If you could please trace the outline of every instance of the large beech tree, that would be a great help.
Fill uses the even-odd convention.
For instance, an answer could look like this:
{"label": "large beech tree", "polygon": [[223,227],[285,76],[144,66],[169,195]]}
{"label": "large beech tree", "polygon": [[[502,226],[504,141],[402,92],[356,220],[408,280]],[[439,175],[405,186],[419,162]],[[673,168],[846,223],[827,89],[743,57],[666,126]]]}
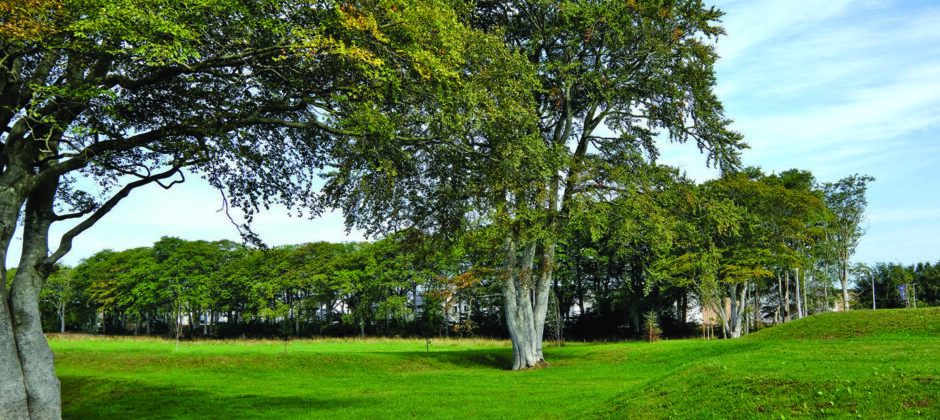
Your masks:
{"label": "large beech tree", "polygon": [[[259,206],[272,203],[316,208],[314,183],[330,138],[341,137],[351,149],[370,144],[358,139],[382,139],[390,143],[428,141],[440,115],[430,111],[463,91],[468,56],[504,54],[502,41],[459,23],[463,3],[440,0],[369,0],[346,2],[307,0],[205,0],[37,0],[0,3],[0,265],[0,411],[4,418],[60,418],[59,388],[51,351],[40,328],[39,294],[54,264],[68,252],[75,237],[93,225],[136,188],[153,183],[168,187],[183,180],[183,169],[201,175],[224,194],[225,204],[243,209],[248,221]],[[22,252],[13,282],[6,281],[7,258],[18,222],[23,228]],[[68,220],[75,224],[50,249],[50,225]]]}
{"label": "large beech tree", "polygon": [[[542,340],[558,237],[569,216],[588,192],[601,189],[610,200],[628,187],[637,152],[645,152],[650,159],[657,156],[656,140],[666,137],[673,142],[693,142],[707,154],[708,162],[726,168],[736,165],[738,149],[743,146],[739,135],[729,130],[721,105],[712,90],[716,82],[713,65],[717,57],[710,42],[723,32],[716,22],[723,13],[696,0],[582,1],[478,1],[472,13],[472,25],[501,35],[505,42],[524,55],[539,84],[528,102],[502,108],[501,118],[448,143],[396,149],[397,163],[394,171],[362,171],[368,153],[332,155],[348,157],[333,175],[328,195],[332,203],[345,209],[350,224],[380,228],[391,219],[393,225],[450,233],[479,221],[491,229],[494,243],[501,244],[504,311],[513,346],[513,369],[543,365]],[[484,86],[491,96],[511,87],[491,84]]]}
{"label": "large beech tree", "polygon": [[[504,232],[504,297],[508,324],[514,345],[514,369],[536,366],[544,362],[541,345],[554,262],[559,231],[590,190],[607,189],[609,199],[624,195],[621,187],[629,191],[635,151],[645,151],[654,161],[657,154],[656,142],[662,132],[673,142],[693,141],[708,154],[708,161],[727,168],[736,162],[741,137],[728,130],[721,105],[712,91],[715,82],[713,63],[717,57],[707,40],[723,33],[715,23],[722,13],[697,1],[549,1],[521,2],[480,2],[478,24],[483,27],[505,27],[507,43],[520,49],[536,68],[542,86],[535,99],[539,133],[545,149],[550,152],[549,168],[534,197],[518,204],[538,214],[533,218],[515,218]],[[518,234],[531,223],[533,234]],[[507,197],[519,203],[520,197]]]}

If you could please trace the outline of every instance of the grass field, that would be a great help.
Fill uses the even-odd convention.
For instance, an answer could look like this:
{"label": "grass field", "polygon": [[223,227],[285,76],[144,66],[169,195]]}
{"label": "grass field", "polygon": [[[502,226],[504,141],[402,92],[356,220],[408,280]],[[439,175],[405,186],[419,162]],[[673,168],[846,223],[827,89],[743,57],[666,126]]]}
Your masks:
{"label": "grass field", "polygon": [[550,368],[519,372],[509,372],[511,348],[508,342],[476,340],[432,340],[428,353],[425,340],[295,340],[287,346],[277,341],[181,342],[177,352],[173,340],[64,336],[50,336],[62,389],[64,415],[68,418],[174,418],[215,419],[270,418],[344,418],[367,419],[396,418],[695,418],[940,418],[940,308],[922,310],[887,310],[824,314],[773,328],[736,340],[686,340],[651,343],[574,343],[545,349]]}

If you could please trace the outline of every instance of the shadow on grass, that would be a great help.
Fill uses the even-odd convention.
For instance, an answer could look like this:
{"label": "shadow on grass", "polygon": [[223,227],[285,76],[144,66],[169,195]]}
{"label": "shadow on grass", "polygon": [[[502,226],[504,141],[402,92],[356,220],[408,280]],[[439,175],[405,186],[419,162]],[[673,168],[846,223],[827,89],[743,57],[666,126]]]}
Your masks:
{"label": "shadow on grass", "polygon": [[437,366],[445,365],[460,368],[476,368],[510,370],[512,363],[512,351],[505,349],[486,349],[482,350],[469,350],[436,352],[432,351],[428,352],[415,351],[411,352],[391,352],[383,354],[400,359],[404,362],[429,364]]}
{"label": "shadow on grass", "polygon": [[353,398],[324,398],[313,396],[291,396],[281,397],[256,394],[222,395],[195,388],[185,387],[152,386],[140,381],[86,377],[65,377],[60,377],[63,407],[63,419],[88,419],[92,418],[115,419],[127,418],[142,419],[223,419],[276,417],[281,418],[314,418],[321,417],[316,413],[352,408],[361,408],[374,403],[367,394]]}
{"label": "shadow on grass", "polygon": [[[407,352],[390,352],[385,354],[408,360],[422,360],[440,366],[447,365],[460,368],[477,368],[507,370],[511,370],[513,353],[511,348],[477,349],[471,350],[447,351],[435,352],[433,348],[428,352],[417,351]],[[567,360],[584,358],[583,352],[566,351],[564,347],[554,347],[546,343],[543,347],[545,355],[545,360],[551,365],[556,363],[561,364]],[[616,345],[612,343],[610,346]]]}

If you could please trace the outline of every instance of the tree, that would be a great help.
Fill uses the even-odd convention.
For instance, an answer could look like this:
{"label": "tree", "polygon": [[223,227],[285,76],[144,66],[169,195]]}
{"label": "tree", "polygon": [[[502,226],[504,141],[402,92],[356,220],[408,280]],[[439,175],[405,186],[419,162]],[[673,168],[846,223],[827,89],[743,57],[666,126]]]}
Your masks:
{"label": "tree", "polygon": [[[53,357],[40,328],[39,294],[53,266],[70,250],[73,239],[104,216],[136,188],[153,183],[167,188],[183,180],[185,168],[204,177],[224,194],[224,203],[244,210],[248,223],[261,204],[316,207],[314,181],[323,164],[325,139],[340,136],[346,139],[380,138],[409,142],[438,117],[427,111],[429,102],[448,97],[461,82],[465,57],[482,51],[480,34],[461,24],[452,3],[432,0],[370,0],[342,5],[329,1],[276,0],[267,2],[210,0],[195,6],[174,0],[38,0],[0,5],[0,256],[4,267],[21,211],[24,215],[22,251],[15,278],[0,293],[0,410],[10,418],[60,418],[58,381],[54,374]],[[49,226],[67,220],[76,223],[50,251]],[[6,270],[0,267],[0,284],[7,284]]]}
{"label": "tree", "polygon": [[[715,51],[704,39],[716,37],[723,31],[714,23],[722,13],[697,1],[625,1],[605,2],[545,1],[478,2],[471,18],[474,26],[497,33],[528,60],[528,66],[519,66],[510,58],[477,79],[489,96],[476,99],[500,104],[499,113],[448,144],[399,145],[400,154],[392,177],[373,171],[356,173],[369,154],[349,155],[332,178],[328,198],[346,211],[348,222],[361,227],[381,228],[404,225],[451,236],[471,226],[487,226],[501,256],[504,311],[513,347],[513,370],[543,365],[542,340],[555,260],[555,247],[569,215],[583,194],[601,189],[614,199],[620,187],[628,184],[635,155],[642,152],[655,159],[661,129],[674,142],[692,141],[708,155],[708,162],[729,169],[736,165],[738,149],[743,146],[739,135],[729,130],[721,105],[713,92]],[[508,101],[525,85],[494,84],[487,78],[501,70],[524,74],[526,68],[535,69],[538,87],[527,100]],[[442,108],[441,113],[450,114],[452,108]]]}
{"label": "tree", "polygon": [[57,265],[47,280],[45,287],[42,292],[42,300],[50,303],[54,308],[59,321],[59,332],[64,334],[65,330],[66,309],[75,292],[75,282],[73,282],[73,272],[71,267]]}
{"label": "tree", "polygon": [[855,174],[844,178],[834,183],[827,183],[824,188],[826,205],[832,215],[828,228],[836,252],[842,291],[843,311],[849,310],[848,277],[851,267],[849,261],[854,252],[865,229],[863,225],[867,203],[866,194],[868,183],[874,181],[873,177]]}
{"label": "tree", "polygon": [[928,262],[924,263],[919,263],[912,267],[914,276],[913,282],[916,286],[917,290],[917,297],[919,304],[925,307],[931,307],[940,306],[940,263],[932,264]]}

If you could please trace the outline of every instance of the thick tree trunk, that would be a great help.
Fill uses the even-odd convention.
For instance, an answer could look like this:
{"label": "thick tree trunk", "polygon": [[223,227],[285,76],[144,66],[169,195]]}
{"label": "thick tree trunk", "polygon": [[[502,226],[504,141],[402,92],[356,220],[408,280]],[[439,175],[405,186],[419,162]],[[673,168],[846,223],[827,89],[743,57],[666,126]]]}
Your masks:
{"label": "thick tree trunk", "polygon": [[15,419],[25,419],[29,418],[27,395],[21,364],[12,327],[13,321],[9,305],[7,285],[7,276],[6,269],[0,265],[0,280],[2,280],[2,295],[0,301],[0,412],[4,418]]}
{"label": "thick tree trunk", "polygon": [[726,299],[728,299],[728,308],[720,303],[716,305],[718,314],[721,319],[725,337],[738,338],[741,336],[742,330],[743,312],[747,302],[747,287],[739,283],[734,283],[726,286]]}
{"label": "thick tree trunk", "polygon": [[555,243],[550,239],[543,240],[542,258],[540,264],[540,272],[538,278],[538,282],[534,291],[535,295],[535,333],[538,358],[544,363],[544,357],[542,348],[544,333],[544,328],[549,305],[550,287],[552,280],[554,261]]}
{"label": "thick tree trunk", "polygon": [[[506,320],[513,348],[513,370],[519,370],[544,365],[541,346],[541,337],[538,333],[543,329],[535,327],[537,316],[533,302],[534,297],[532,291],[534,280],[532,270],[536,248],[536,243],[532,241],[524,246],[521,264],[517,267],[517,247],[514,235],[510,233],[504,238],[504,267],[502,275],[504,306]],[[544,311],[541,318],[544,322]]]}
{"label": "thick tree trunk", "polygon": [[[25,210],[22,251],[17,272],[7,295],[5,269],[0,319],[0,365],[2,381],[0,397],[0,414],[4,418],[56,419],[61,418],[59,381],[54,372],[53,354],[42,331],[39,297],[52,264],[45,261],[48,255],[48,230],[54,216],[52,206],[57,183],[50,182],[36,187],[30,195]],[[7,250],[10,242],[6,227],[15,225],[16,217],[9,214],[10,207],[0,210],[2,257],[1,263],[5,266]],[[10,197],[0,196],[0,203],[9,203],[13,201]]]}
{"label": "thick tree trunk", "polygon": [[60,408],[60,386],[54,370],[54,356],[42,332],[41,319],[39,311],[39,296],[45,276],[35,272],[24,272],[21,266],[14,279],[14,283],[28,283],[28,287],[14,287],[11,297],[12,307],[14,315],[14,332],[28,398],[30,419],[56,419],[61,417]]}

